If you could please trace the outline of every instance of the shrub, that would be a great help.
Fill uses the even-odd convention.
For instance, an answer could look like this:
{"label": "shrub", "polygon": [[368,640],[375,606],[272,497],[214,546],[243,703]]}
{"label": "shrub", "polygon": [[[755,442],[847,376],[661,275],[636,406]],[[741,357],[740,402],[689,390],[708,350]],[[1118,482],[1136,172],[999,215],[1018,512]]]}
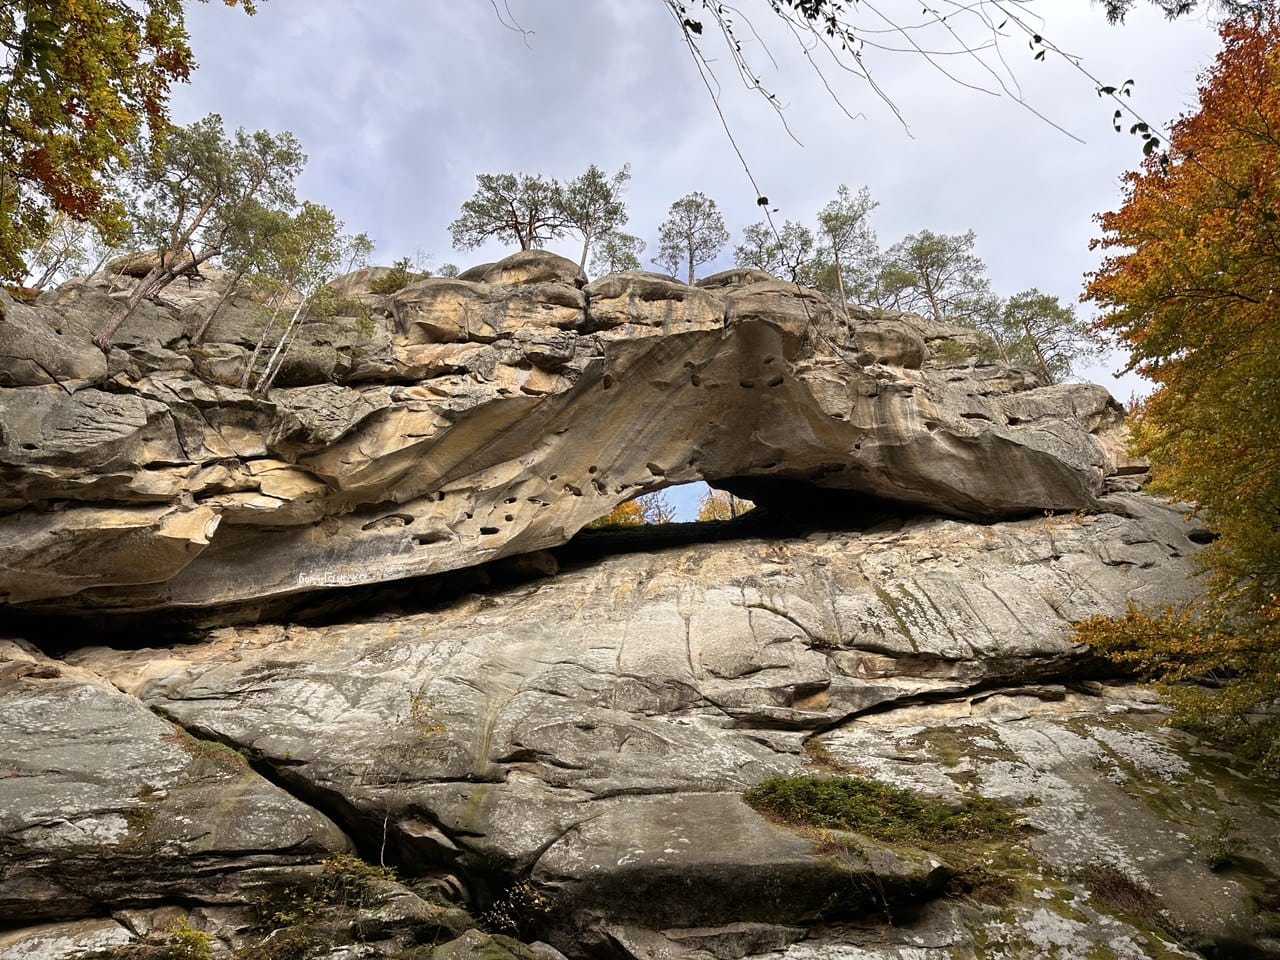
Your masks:
{"label": "shrub", "polygon": [[412,269],[412,262],[409,257],[403,257],[396,260],[386,274],[370,282],[370,292],[381,295],[389,295],[398,291],[416,280],[425,278],[430,276],[429,271],[416,271]]}
{"label": "shrub", "polygon": [[1157,684],[1175,710],[1172,721],[1228,747],[1255,764],[1259,773],[1275,777],[1280,771],[1280,603],[1274,597],[1255,612],[1233,612],[1221,602],[1210,601],[1196,605],[1145,612],[1131,606],[1121,618],[1092,617],[1077,624],[1074,638]]}
{"label": "shrub", "polygon": [[864,777],[801,775],[769,778],[745,793],[743,798],[756,809],[791,825],[857,832],[882,841],[916,845],[942,844],[985,839],[1013,831],[1015,822],[1007,807],[984,797],[967,797],[955,806]]}

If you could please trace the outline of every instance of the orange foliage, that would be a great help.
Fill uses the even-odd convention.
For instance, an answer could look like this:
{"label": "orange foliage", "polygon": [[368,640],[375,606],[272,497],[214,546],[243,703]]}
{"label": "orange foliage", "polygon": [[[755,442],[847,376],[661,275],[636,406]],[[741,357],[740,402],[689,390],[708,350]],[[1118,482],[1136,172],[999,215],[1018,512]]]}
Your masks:
{"label": "orange foliage", "polygon": [[1141,411],[1136,430],[1137,451],[1154,461],[1157,482],[1170,494],[1199,503],[1222,536],[1215,550],[1219,569],[1238,584],[1248,583],[1256,597],[1268,595],[1280,581],[1280,23],[1280,14],[1229,20],[1222,28],[1223,48],[1213,66],[1202,77],[1199,110],[1174,124],[1168,157],[1150,156],[1140,171],[1126,175],[1127,198],[1121,210],[1100,216],[1105,235],[1098,243],[1112,253],[1089,281],[1086,295],[1106,310],[1097,324],[1128,348],[1133,366],[1158,384]]}
{"label": "orange foliage", "polygon": [[[111,234],[124,228],[120,203],[106,198],[111,170],[127,162],[131,145],[145,130],[161,138],[168,125],[168,101],[171,84],[186,81],[195,64],[185,25],[183,0],[47,0],[38,4],[0,4],[0,44],[5,48],[6,62],[0,72],[0,275],[19,280],[26,272],[22,254],[41,239],[53,212],[60,211]],[[255,9],[251,0],[221,0],[227,5]]]}
{"label": "orange foliage", "polygon": [[1141,170],[1127,174],[1125,205],[1098,218],[1105,232],[1098,244],[1111,254],[1089,281],[1085,295],[1105,310],[1097,324],[1129,350],[1132,365],[1157,385],[1136,411],[1135,450],[1152,461],[1157,488],[1198,505],[1220,537],[1205,553],[1215,571],[1207,601],[1195,610],[1129,614],[1117,619],[1096,618],[1079,625],[1077,637],[1166,684],[1194,679],[1209,687],[1169,687],[1182,719],[1189,719],[1246,749],[1263,766],[1280,773],[1280,481],[1280,13],[1272,11],[1226,21],[1221,30],[1223,46],[1213,66],[1201,76],[1198,109],[1173,125],[1167,156],[1151,151]]}

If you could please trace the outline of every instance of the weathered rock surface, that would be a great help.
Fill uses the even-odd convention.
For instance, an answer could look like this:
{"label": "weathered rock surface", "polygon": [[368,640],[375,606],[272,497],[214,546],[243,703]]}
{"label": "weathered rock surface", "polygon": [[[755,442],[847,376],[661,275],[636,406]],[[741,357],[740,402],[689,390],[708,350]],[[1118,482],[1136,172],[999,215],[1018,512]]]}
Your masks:
{"label": "weathered rock surface", "polygon": [[[982,335],[903,314],[836,313],[827,299],[752,271],[730,271],[692,286],[638,270],[589,282],[571,261],[534,251],[377,297],[367,270],[334,284],[344,316],[305,324],[277,387],[261,397],[236,386],[269,313],[248,299],[229,300],[200,345],[190,343],[226,278],[181,281],[117,332],[106,355],[82,349],[123,291],[102,277],[73,282],[26,307],[0,302],[0,597],[48,650],[0,639],[0,959],[159,957],[183,937],[219,958],[796,959],[1280,957],[1280,799],[1183,734],[1163,726],[1164,708],[1070,639],[1074,621],[1193,597],[1202,535],[1176,507],[1124,492],[1141,466],[1124,459],[1119,408],[1101,387],[1041,385],[1026,369],[985,363]],[[1007,804],[1009,835],[914,846],[765,819],[742,796],[765,778],[821,771],[871,775],[949,804],[982,795]],[[750,495],[765,519],[715,526],[713,540],[593,537],[559,548],[585,524],[630,496],[699,477]],[[341,586],[362,589],[312,597],[309,623],[244,623],[282,597]],[[189,608],[219,628],[165,648],[158,637]],[[373,591],[367,586],[504,559],[505,565]],[[108,630],[109,610],[131,613],[134,636]],[[814,523],[829,508],[845,525]]]}
{"label": "weathered rock surface", "polygon": [[209,903],[244,903],[250,890],[330,853],[348,850],[351,842],[330,820],[256,775],[234,750],[199,743],[99,679],[7,641],[0,650],[0,752],[6,769],[0,781],[0,849],[4,865],[0,878],[0,923],[91,916],[104,909],[186,900]]}
{"label": "weathered rock surface", "polygon": [[829,754],[878,778],[946,799],[973,791],[1016,804],[1036,833],[1027,844],[1047,869],[1092,892],[1093,901],[1132,896],[1131,886],[1165,911],[1166,934],[1224,957],[1280,953],[1280,841],[1275,828],[1280,792],[1259,789],[1225,754],[1197,747],[1193,739],[1160,726],[1167,711],[1153,696],[1102,687],[1088,688],[1086,693],[1051,687],[896,709],[891,714],[858,718],[820,739]]}
{"label": "weathered rock surface", "polygon": [[380,303],[357,303],[362,316],[309,320],[288,350],[278,387],[261,397],[235,386],[269,316],[265,307],[237,297],[222,308],[200,346],[189,341],[226,279],[179,281],[117,331],[105,359],[94,360],[88,338],[119,297],[107,280],[76,281],[41,297],[34,310],[7,303],[0,356],[0,602],[91,609],[210,608],[322,589],[431,574],[557,545],[626,498],[696,479],[747,489],[756,502],[793,501],[812,488],[984,520],[1091,506],[1117,465],[1121,411],[1104,389],[1084,384],[1044,387],[1016,367],[926,363],[935,343],[960,335],[908,315],[837,317],[821,294],[739,270],[691,287],[654,274],[625,273],[587,283],[575,264],[532,250],[452,279],[421,280]]}
{"label": "weathered rock surface", "polygon": [[746,540],[624,556],[434,612],[334,626],[227,629],[201,644],[161,651],[81,650],[70,662],[105,676],[196,735],[236,744],[290,791],[332,814],[363,843],[381,842],[402,870],[472,903],[500,902],[506,883],[527,876],[552,906],[534,928],[564,949],[600,949],[647,931],[717,928],[736,923],[788,928],[839,911],[898,909],[940,893],[954,870],[945,861],[864,841],[860,856],[831,859],[809,839],[764,820],[742,803],[739,792],[768,776],[802,770],[806,737],[936,700],[967,702],[978,691],[1073,676],[1088,667],[1068,638],[1070,622],[1095,613],[1119,613],[1130,600],[1159,604],[1191,593],[1194,549],[1179,512],[1139,497],[1112,497],[1109,512],[983,526],[942,519],[911,521],[860,534],[816,534],[802,540]]}

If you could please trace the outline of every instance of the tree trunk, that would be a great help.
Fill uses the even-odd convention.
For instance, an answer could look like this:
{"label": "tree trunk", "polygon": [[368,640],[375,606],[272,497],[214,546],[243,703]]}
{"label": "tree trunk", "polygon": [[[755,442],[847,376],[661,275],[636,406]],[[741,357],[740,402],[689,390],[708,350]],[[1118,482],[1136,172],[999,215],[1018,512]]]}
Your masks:
{"label": "tree trunk", "polygon": [[833,241],[832,248],[842,312],[845,320],[846,329],[850,329],[851,323],[848,308],[848,297],[843,282],[843,271],[838,252]]}
{"label": "tree trunk", "polygon": [[589,234],[584,233],[584,242],[579,265],[580,269],[585,272],[591,238]]}
{"label": "tree trunk", "polygon": [[263,349],[270,331],[279,313],[279,301],[283,294],[278,290],[270,304],[272,311],[271,315],[264,325],[258,342],[248,360],[239,385],[241,389],[248,389],[253,368]]}
{"label": "tree trunk", "polygon": [[159,279],[166,271],[163,252],[161,253],[160,262],[147,273],[134,289],[125,302],[118,307],[106,324],[95,336],[93,342],[102,350],[106,350],[110,338],[114,333],[132,313],[140,302],[152,291]]}
{"label": "tree trunk", "polygon": [[[93,342],[105,352],[110,337],[131,314],[141,300],[155,289],[162,289],[182,271],[174,272],[165,265],[165,254],[163,249],[160,253],[160,263],[150,271],[122,306],[114,313],[109,321],[95,336]],[[215,190],[205,201],[182,235],[171,247],[174,252],[188,247],[192,237],[221,194]],[[218,251],[206,248],[207,254],[200,260],[193,259],[193,263],[185,269],[196,266]],[[157,280],[167,272],[172,273],[168,280],[156,287]]]}
{"label": "tree trunk", "polygon": [[1034,335],[1028,322],[1024,320],[1023,323],[1024,330],[1039,364],[1040,365],[1049,384],[1053,385],[1056,381],[1043,353],[1038,338]]}
{"label": "tree trunk", "polygon": [[309,295],[300,302],[267,364],[261,377],[253,389],[254,393],[262,394],[269,390],[279,370],[277,359],[281,366],[284,358],[283,354],[287,353],[287,343],[291,342],[290,334],[294,332],[300,324],[299,319],[310,298]]}
{"label": "tree trunk", "polygon": [[54,258],[51,264],[36,282],[32,285],[35,289],[42,290],[53,278],[65,261],[66,256],[65,252]]}

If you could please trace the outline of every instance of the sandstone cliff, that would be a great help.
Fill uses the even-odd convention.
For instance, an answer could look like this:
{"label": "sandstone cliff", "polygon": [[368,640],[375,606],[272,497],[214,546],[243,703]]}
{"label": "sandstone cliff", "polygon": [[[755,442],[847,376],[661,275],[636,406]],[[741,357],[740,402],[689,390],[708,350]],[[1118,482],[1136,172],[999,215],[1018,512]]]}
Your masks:
{"label": "sandstone cliff", "polygon": [[[1276,956],[1279,797],[1188,735],[1162,725],[1166,708],[1069,640],[1075,620],[1193,596],[1200,531],[1177,508],[1138,494],[1122,451],[1120,409],[1101,387],[1040,385],[1027,370],[978,363],[975,334],[906,315],[837,317],[820,295],[739,270],[690,287],[650,273],[586,280],[570,263],[536,252],[379,298],[348,277],[344,316],[306,325],[277,388],[260,397],[235,386],[265,316],[251,301],[234,301],[201,346],[185,336],[218,291],[216,279],[130,321],[105,356],[85,345],[112,295],[104,280],[74,282],[28,306],[0,300],[0,580],[8,638],[0,642],[0,958],[159,957],[174,946],[241,958],[373,957],[876,958]],[[898,784],[945,810],[979,796],[998,801],[1005,833],[931,845],[775,822],[742,801],[744,791],[770,778],[825,772]],[[626,497],[701,477],[762,503],[760,517],[659,536],[573,535]]]}
{"label": "sandstone cliff", "polygon": [[712,277],[696,289],[653,274],[619,274],[589,283],[570,262],[534,251],[480,271],[481,280],[422,280],[388,299],[369,296],[342,301],[369,314],[308,323],[288,353],[278,388],[263,398],[236,387],[268,314],[250,301],[233,300],[198,347],[185,336],[218,292],[216,282],[186,292],[191,302],[150,306],[118,331],[105,358],[89,344],[89,332],[114,302],[104,280],[68,284],[30,308],[4,299],[0,359],[0,602],[93,609],[213,607],[326,588],[437,573],[563,543],[582,526],[635,495],[700,479],[748,490],[757,503],[795,498],[795,483],[962,517],[988,519],[1091,506],[1116,466],[1120,410],[1104,390],[1087,384],[1042,387],[1028,373],[1002,365],[935,365],[928,345],[955,332],[912,317],[855,316],[848,330],[822,296],[747,271]]}

